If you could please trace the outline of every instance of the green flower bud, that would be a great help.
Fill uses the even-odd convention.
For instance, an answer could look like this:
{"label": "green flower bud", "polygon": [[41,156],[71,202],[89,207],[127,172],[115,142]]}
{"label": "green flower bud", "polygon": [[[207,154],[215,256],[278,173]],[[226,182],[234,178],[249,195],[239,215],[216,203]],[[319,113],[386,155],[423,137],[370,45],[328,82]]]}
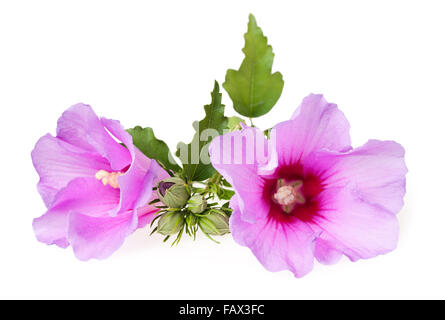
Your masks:
{"label": "green flower bud", "polygon": [[172,235],[177,233],[180,231],[184,224],[184,215],[180,212],[168,212],[161,217],[158,222],[157,229],[158,232],[163,235]]}
{"label": "green flower bud", "polygon": [[229,227],[229,220],[228,216],[223,213],[210,212],[210,213],[204,216],[199,218],[198,223],[202,230],[206,233],[210,235],[222,235],[226,234],[230,232]]}
{"label": "green flower bud", "polygon": [[159,182],[157,191],[159,198],[164,204],[170,208],[183,208],[190,196],[187,188],[185,182],[181,179],[177,177],[172,177],[163,180]]}
{"label": "green flower bud", "polygon": [[192,213],[199,214],[206,210],[207,206],[207,202],[202,195],[197,194],[193,196],[188,200],[188,208]]}

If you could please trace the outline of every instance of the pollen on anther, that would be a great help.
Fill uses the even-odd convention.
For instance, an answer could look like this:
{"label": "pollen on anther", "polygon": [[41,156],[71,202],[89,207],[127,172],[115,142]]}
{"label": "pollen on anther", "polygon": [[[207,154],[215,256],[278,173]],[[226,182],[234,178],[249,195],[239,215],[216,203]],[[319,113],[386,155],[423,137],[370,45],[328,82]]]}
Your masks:
{"label": "pollen on anther", "polygon": [[109,185],[113,188],[117,189],[119,186],[117,178],[124,174],[121,172],[109,172],[105,170],[100,170],[96,172],[95,177],[96,179],[100,180],[103,184],[104,186]]}
{"label": "pollen on anther", "polygon": [[278,189],[273,196],[274,200],[279,204],[283,206],[291,206],[298,203],[301,204],[305,203],[305,199],[300,190],[302,183],[300,182],[291,184],[283,185],[283,181],[279,181],[277,185]]}

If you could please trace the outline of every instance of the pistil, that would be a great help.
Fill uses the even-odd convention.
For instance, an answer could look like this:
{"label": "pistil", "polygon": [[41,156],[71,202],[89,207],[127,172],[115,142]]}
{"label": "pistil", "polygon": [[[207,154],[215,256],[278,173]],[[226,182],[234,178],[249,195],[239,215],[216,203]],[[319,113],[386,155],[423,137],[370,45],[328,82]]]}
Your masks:
{"label": "pistil", "polygon": [[305,204],[306,200],[303,195],[301,189],[304,183],[300,180],[295,181],[290,183],[286,183],[282,178],[277,181],[277,190],[275,194],[274,192],[273,198],[277,203],[281,205],[282,209],[287,213],[291,212],[294,207],[299,204]]}

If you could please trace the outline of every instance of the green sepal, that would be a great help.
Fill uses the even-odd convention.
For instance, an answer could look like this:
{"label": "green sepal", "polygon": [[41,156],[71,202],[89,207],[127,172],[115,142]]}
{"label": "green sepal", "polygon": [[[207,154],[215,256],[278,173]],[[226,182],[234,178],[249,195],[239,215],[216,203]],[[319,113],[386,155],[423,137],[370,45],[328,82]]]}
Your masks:
{"label": "green sepal", "polygon": [[214,209],[210,209],[208,214],[203,216],[199,217],[198,223],[201,229],[205,234],[210,235],[222,235],[226,234],[230,232],[229,227],[229,219],[227,215],[223,212],[219,210]]}
{"label": "green sepal", "polygon": [[182,229],[185,221],[184,216],[181,212],[168,212],[162,216],[158,222],[157,228],[157,232],[163,235],[168,236],[173,235],[181,231]]}

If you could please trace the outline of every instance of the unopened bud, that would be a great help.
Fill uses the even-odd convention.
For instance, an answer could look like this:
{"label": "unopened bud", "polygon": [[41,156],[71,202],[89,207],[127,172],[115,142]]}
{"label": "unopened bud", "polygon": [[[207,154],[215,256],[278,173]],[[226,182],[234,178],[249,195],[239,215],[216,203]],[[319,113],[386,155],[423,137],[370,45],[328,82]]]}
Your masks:
{"label": "unopened bud", "polygon": [[199,214],[205,211],[207,207],[207,202],[202,195],[197,194],[193,196],[188,200],[188,208],[192,213]]}
{"label": "unopened bud", "polygon": [[210,212],[210,213],[204,216],[199,218],[198,223],[202,230],[206,233],[210,235],[222,235],[226,234],[230,232],[229,227],[229,220],[228,216],[223,213]]}
{"label": "unopened bud", "polygon": [[157,192],[160,200],[166,205],[170,208],[183,208],[190,196],[187,188],[185,182],[181,179],[177,177],[172,177],[163,180],[158,184],[158,188]]}
{"label": "unopened bud", "polygon": [[159,221],[157,226],[157,230],[160,234],[165,235],[172,235],[177,233],[180,231],[184,224],[184,216],[182,213],[178,212],[169,212],[165,214],[159,219]]}

